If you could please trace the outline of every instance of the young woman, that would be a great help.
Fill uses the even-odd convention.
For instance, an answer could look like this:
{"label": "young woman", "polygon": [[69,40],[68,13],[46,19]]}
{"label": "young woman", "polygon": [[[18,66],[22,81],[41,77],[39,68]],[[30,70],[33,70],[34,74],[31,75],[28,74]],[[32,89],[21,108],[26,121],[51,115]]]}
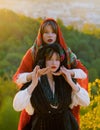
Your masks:
{"label": "young woman", "polygon": [[[17,93],[14,99],[13,105],[15,110],[20,111],[24,109],[26,109],[27,113],[31,115],[31,118],[29,122],[23,129],[24,130],[77,130],[79,129],[78,124],[70,109],[74,108],[73,107],[78,105],[87,106],[90,102],[88,94],[85,89],[82,88],[77,82],[72,79],[73,74],[73,78],[77,77],[77,73],[75,76],[75,73],[66,69],[67,61],[66,55],[65,53],[59,45],[55,43],[50,45],[45,45],[45,46],[39,49],[36,57],[32,75],[32,82],[30,82],[27,86],[27,84],[22,87],[22,90]],[[45,74],[41,74],[41,70],[46,67],[48,70]],[[79,74],[81,74],[81,78],[85,78],[84,75],[85,75],[83,71]],[[62,56],[62,52],[63,54],[63,59]],[[77,72],[77,69],[74,71]]]}
{"label": "young woman", "polygon": [[[67,62],[66,68],[71,69],[75,68],[82,69],[87,75],[87,70],[76,57],[67,46],[62,35],[62,33],[57,23],[54,19],[48,18],[49,19],[45,19],[41,24],[36,40],[34,44],[26,53],[23,58],[19,67],[17,71],[13,77],[13,80],[18,86],[20,90],[23,85],[24,84],[32,80],[33,66],[35,62],[36,55],[38,51],[38,50],[41,46],[45,46],[47,44],[52,44],[56,42],[65,50]],[[18,130],[22,130],[22,129],[26,123],[30,120],[30,116],[27,114],[25,110],[23,110],[20,117],[19,125]],[[88,86],[88,75],[87,78],[79,80],[81,79],[78,78],[77,80],[81,85],[81,86],[87,90]],[[79,122],[79,106],[72,108],[72,111],[77,121]],[[41,70],[41,74],[45,74],[48,70],[48,68],[44,68],[46,69]],[[63,59],[63,55],[62,53],[62,57]]]}

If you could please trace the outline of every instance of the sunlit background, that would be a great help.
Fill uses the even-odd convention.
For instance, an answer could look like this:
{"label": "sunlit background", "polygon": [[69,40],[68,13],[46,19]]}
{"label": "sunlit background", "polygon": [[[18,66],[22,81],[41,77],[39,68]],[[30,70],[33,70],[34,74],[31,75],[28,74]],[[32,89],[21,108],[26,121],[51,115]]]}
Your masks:
{"label": "sunlit background", "polygon": [[44,17],[51,17],[56,19],[58,23],[61,28],[63,35],[67,44],[76,55],[87,68],[89,73],[89,78],[88,91],[90,96],[91,102],[88,107],[81,107],[80,118],[80,122],[81,130],[100,130],[100,72],[100,0],[0,0],[0,130],[17,130],[19,118],[20,113],[15,111],[14,110],[12,104],[15,93],[18,91],[18,87],[12,82],[12,78],[18,67],[23,56],[27,50],[29,48],[32,46],[36,38],[37,34],[40,24]]}
{"label": "sunlit background", "polygon": [[0,8],[5,8],[10,9],[16,12],[24,14],[27,16],[34,17],[34,18],[43,17],[52,17],[56,19],[57,18],[61,18],[63,21],[65,25],[74,24],[77,28],[81,28],[81,26],[85,23],[89,23],[94,24],[98,27],[100,27],[100,0],[55,0],[57,1],[51,0],[0,0]]}

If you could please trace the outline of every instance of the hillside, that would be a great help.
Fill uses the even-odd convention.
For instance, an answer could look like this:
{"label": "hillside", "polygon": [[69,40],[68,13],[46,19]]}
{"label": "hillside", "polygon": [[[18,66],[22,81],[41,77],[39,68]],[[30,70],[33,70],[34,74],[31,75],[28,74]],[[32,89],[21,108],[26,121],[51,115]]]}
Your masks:
{"label": "hillside", "polygon": [[[32,46],[34,41],[36,37],[39,26],[42,19],[39,18],[37,19],[30,18],[23,15],[17,14],[9,10],[0,10],[0,60],[3,62],[0,62],[0,76],[9,77],[11,78],[14,73],[16,70],[20,62],[22,57],[28,48]],[[99,33],[95,31],[95,36],[91,33],[91,36],[89,33],[88,35],[86,34],[73,29],[73,27],[71,26],[66,27],[61,20],[62,19],[58,19],[58,22],[61,28],[66,42],[72,50],[88,69],[89,71],[90,81],[92,81],[95,79],[100,77],[100,52],[100,41],[99,37],[95,37],[100,35],[99,34]]]}
{"label": "hillside", "polygon": [[[27,49],[31,47],[33,44],[37,34],[38,29],[42,20],[41,18],[36,19],[30,18],[23,15],[21,15],[10,10],[8,10],[2,9],[4,10],[0,10],[0,130],[17,130],[20,112],[18,112],[14,111],[12,103],[13,103],[13,99],[15,94],[18,90],[16,86],[12,81],[12,76],[15,72],[20,63],[21,60]],[[63,23],[61,19],[57,19],[63,33],[65,40],[68,45],[72,50],[88,69],[89,71],[89,79],[88,90],[90,98],[91,101],[89,106],[85,107],[81,107],[80,117],[80,125],[82,130],[99,130],[100,128],[100,112],[97,110],[100,110],[100,57],[100,33],[95,29],[90,31],[89,29],[92,25],[87,25],[83,27],[83,32],[80,32],[76,30],[71,26],[66,27]]]}

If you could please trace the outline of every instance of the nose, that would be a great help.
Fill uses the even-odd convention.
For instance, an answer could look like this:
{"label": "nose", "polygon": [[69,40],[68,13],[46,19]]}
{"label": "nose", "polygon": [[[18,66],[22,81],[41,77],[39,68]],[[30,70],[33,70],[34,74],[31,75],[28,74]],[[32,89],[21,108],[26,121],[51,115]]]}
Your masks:
{"label": "nose", "polygon": [[52,63],[53,65],[57,63],[56,62],[55,60],[52,60]]}
{"label": "nose", "polygon": [[52,33],[48,33],[48,36],[52,36]]}

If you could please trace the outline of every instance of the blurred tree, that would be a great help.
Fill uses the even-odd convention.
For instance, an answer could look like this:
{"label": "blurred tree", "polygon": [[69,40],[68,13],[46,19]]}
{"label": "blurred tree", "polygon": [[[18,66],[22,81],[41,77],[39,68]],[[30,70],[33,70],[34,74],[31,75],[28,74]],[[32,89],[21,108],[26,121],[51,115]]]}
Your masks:
{"label": "blurred tree", "polygon": [[19,113],[15,112],[13,108],[12,107],[12,98],[7,96],[6,96],[4,100],[1,108],[0,109],[0,130],[17,130],[18,123],[19,117]]}

